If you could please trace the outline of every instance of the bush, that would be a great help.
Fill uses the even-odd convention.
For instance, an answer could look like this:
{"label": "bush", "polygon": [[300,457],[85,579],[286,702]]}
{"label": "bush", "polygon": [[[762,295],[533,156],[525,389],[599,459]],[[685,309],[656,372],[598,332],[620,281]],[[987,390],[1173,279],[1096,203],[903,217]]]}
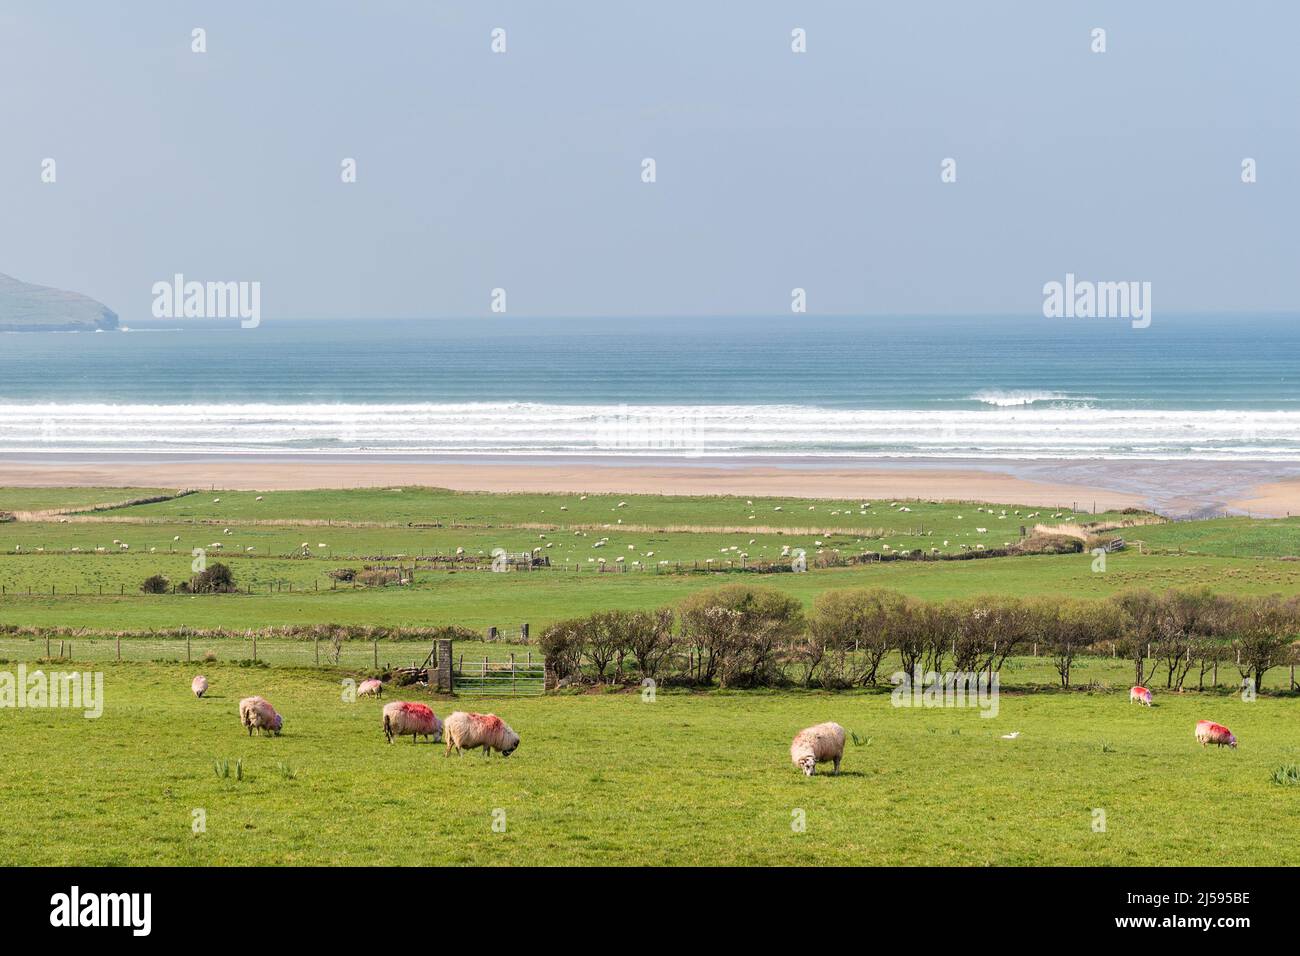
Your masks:
{"label": "bush", "polygon": [[804,683],[809,686],[815,681],[824,687],[875,683],[880,663],[891,647],[893,625],[906,599],[899,593],[882,588],[832,590],[824,592],[816,599],[809,624],[807,640],[798,651],[805,669]]}
{"label": "bush", "polygon": [[145,579],[141,586],[141,592],[148,594],[163,594],[167,593],[170,587],[168,579],[164,576],[160,574],[155,574]]}
{"label": "bush", "polygon": [[543,632],[539,641],[539,647],[545,658],[559,678],[574,677],[579,675],[587,643],[588,620],[579,618],[557,622],[547,627]]}
{"label": "bush", "polygon": [[222,563],[217,562],[210,565],[203,571],[193,576],[188,584],[187,591],[195,594],[230,593],[237,590],[233,576],[229,567]]}
{"label": "bush", "polygon": [[697,593],[681,603],[680,612],[683,631],[697,658],[694,677],[699,684],[716,682],[723,687],[743,687],[766,686],[782,682],[786,677],[779,667],[779,655],[802,633],[805,623],[800,601],[774,589],[736,584]]}

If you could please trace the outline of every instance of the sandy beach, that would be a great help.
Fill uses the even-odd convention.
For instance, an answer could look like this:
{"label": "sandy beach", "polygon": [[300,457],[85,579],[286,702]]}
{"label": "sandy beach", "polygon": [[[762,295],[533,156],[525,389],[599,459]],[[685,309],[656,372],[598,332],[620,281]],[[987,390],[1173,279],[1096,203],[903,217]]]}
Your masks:
{"label": "sandy beach", "polygon": [[[468,491],[515,492],[593,492],[697,495],[740,494],[840,498],[888,497],[985,501],[1101,510],[1144,505],[1143,495],[1090,483],[1030,479],[1004,471],[969,468],[927,467],[839,467],[833,464],[753,465],[543,463],[535,462],[431,463],[404,461],[246,460],[217,459],[180,461],[42,462],[0,462],[0,486],[124,486],[276,490],[406,485],[428,485]],[[1300,487],[1291,492],[1300,500]]]}
{"label": "sandy beach", "polygon": [[0,458],[0,486],[80,486],[282,490],[419,485],[488,492],[568,492],[794,496],[831,499],[883,497],[981,501],[1096,510],[1142,507],[1177,517],[1239,512],[1275,518],[1300,513],[1300,476],[1293,467],[1253,463],[1179,462],[951,462],[921,459],[869,460],[768,459],[760,460],[615,460],[532,458],[434,459],[415,457],[284,456],[184,456],[149,458],[126,456],[112,457]]}

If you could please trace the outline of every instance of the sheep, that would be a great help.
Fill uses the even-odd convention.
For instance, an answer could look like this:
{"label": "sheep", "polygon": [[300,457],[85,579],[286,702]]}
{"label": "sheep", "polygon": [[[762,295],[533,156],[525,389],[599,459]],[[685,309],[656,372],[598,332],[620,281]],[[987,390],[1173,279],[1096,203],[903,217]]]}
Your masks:
{"label": "sheep", "polygon": [[280,735],[284,719],[278,714],[270,703],[260,696],[254,696],[240,700],[239,705],[239,711],[241,722],[248,730],[248,735],[252,735],[254,731],[269,730],[276,736]]}
{"label": "sheep", "polygon": [[206,677],[202,675],[197,675],[192,679],[191,690],[197,698],[202,698],[209,686]]}
{"label": "sheep", "polygon": [[843,727],[833,722],[827,722],[802,730],[794,737],[790,747],[791,761],[808,776],[814,775],[816,764],[831,761],[834,765],[834,775],[838,775],[843,753],[846,733]]}
{"label": "sheep", "polygon": [[1226,745],[1234,750],[1237,746],[1237,739],[1226,726],[1207,720],[1202,720],[1197,723],[1195,730],[1195,738],[1203,747],[1211,743],[1221,747]]}
{"label": "sheep", "polygon": [[367,696],[382,696],[383,685],[381,681],[377,679],[368,679],[363,681],[359,684],[356,692],[358,697]]}
{"label": "sheep", "polygon": [[456,711],[448,717],[445,724],[447,745],[444,757],[450,756],[453,748],[460,757],[462,750],[482,747],[486,759],[493,749],[500,751],[503,757],[509,757],[520,744],[520,736],[496,715],[471,713]]}
{"label": "sheep", "polygon": [[1131,688],[1130,693],[1130,703],[1137,702],[1145,705],[1149,707],[1152,706],[1152,695],[1150,690],[1142,686],[1138,685]]}
{"label": "sheep", "polygon": [[391,744],[395,737],[411,735],[413,745],[417,743],[416,737],[422,735],[427,739],[431,736],[434,743],[442,741],[443,725],[428,705],[419,702],[395,701],[384,706],[382,713],[382,724],[387,740]]}

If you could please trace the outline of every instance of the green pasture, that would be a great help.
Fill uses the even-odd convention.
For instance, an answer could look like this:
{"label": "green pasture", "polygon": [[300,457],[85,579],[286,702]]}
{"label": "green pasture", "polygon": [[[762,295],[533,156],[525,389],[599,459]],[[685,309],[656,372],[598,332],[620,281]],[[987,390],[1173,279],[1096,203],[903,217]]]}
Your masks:
{"label": "green pasture", "polygon": [[[72,709],[0,709],[0,740],[11,768],[0,780],[6,825],[0,829],[0,863],[7,865],[255,865],[306,864],[935,865],[1045,864],[1290,865],[1300,789],[1271,782],[1273,768],[1300,760],[1300,699],[1265,695],[1250,703],[1228,694],[1159,695],[1153,709],[1129,705],[1123,691],[1001,693],[996,718],[983,718],[979,709],[894,708],[888,693],[679,692],[561,695],[489,703],[523,738],[512,758],[444,757],[442,745],[384,742],[378,701],[344,702],[337,671],[204,665],[211,696],[197,701],[188,689],[194,665],[95,664],[105,674],[103,716],[93,720]],[[861,741],[847,744],[842,775],[805,778],[789,763],[789,740],[800,727],[837,720]],[[286,718],[282,737],[249,737],[237,721],[237,700],[254,693],[267,697]],[[1229,725],[1240,740],[1239,750],[1202,748],[1193,741],[1193,726],[1204,717]],[[433,701],[441,716],[466,702]]]}

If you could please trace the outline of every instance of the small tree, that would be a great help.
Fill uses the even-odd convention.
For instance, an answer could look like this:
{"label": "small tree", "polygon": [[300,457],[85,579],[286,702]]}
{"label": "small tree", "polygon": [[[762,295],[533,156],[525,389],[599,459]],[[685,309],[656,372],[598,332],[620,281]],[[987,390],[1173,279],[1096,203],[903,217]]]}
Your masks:
{"label": "small tree", "polygon": [[597,681],[604,683],[605,671],[610,663],[626,654],[625,630],[623,616],[624,612],[616,611],[592,613],[583,624],[586,635],[585,650],[586,658],[596,670]]}
{"label": "small tree", "polygon": [[560,678],[579,675],[587,637],[587,619],[570,619],[552,624],[544,630],[539,641],[539,647],[547,661]]}
{"label": "small tree", "polygon": [[710,678],[716,676],[720,686],[762,686],[774,683],[780,675],[777,664],[780,655],[804,629],[804,619],[800,602],[775,589],[740,585],[728,585],[715,589],[694,594],[680,605],[683,624],[702,650],[708,662],[706,670]]}
{"label": "small tree", "polygon": [[655,678],[664,659],[671,654],[675,646],[673,631],[673,613],[668,607],[650,611],[625,612],[625,631],[627,648],[636,661],[639,672],[643,678]]}
{"label": "small tree", "polygon": [[203,571],[193,576],[189,584],[190,593],[202,594],[207,593],[229,593],[237,590],[231,569],[221,562],[214,562]]}
{"label": "small tree", "polygon": [[160,574],[154,574],[144,580],[141,586],[141,592],[148,594],[166,594],[170,586],[168,579],[164,576]]}
{"label": "small tree", "polygon": [[[1146,686],[1159,663],[1154,657],[1148,660],[1147,649],[1158,636],[1161,608],[1159,598],[1150,590],[1130,590],[1117,595],[1111,600],[1123,613],[1123,638],[1121,643],[1125,653],[1134,663],[1134,683],[1139,686]],[[1151,670],[1145,670],[1148,662]]]}
{"label": "small tree", "polygon": [[823,684],[833,684],[845,680],[854,683],[870,684],[876,682],[879,667],[884,657],[892,647],[894,621],[906,599],[899,593],[884,589],[840,589],[823,592],[815,601],[808,629],[809,655],[807,663],[811,665],[814,653],[820,653],[823,661]]}
{"label": "small tree", "polygon": [[1230,628],[1236,636],[1233,647],[1239,654],[1237,666],[1242,678],[1251,681],[1256,692],[1261,689],[1264,676],[1268,670],[1285,662],[1289,658],[1290,646],[1297,629],[1297,606],[1295,601],[1284,601],[1276,595],[1266,597],[1244,598],[1238,599]]}
{"label": "small tree", "polygon": [[1193,665],[1195,653],[1203,649],[1205,640],[1218,634],[1227,616],[1229,601],[1204,589],[1200,591],[1170,590],[1161,595],[1157,603],[1158,610],[1156,627],[1157,649],[1166,670],[1166,688],[1181,689],[1187,674]]}

